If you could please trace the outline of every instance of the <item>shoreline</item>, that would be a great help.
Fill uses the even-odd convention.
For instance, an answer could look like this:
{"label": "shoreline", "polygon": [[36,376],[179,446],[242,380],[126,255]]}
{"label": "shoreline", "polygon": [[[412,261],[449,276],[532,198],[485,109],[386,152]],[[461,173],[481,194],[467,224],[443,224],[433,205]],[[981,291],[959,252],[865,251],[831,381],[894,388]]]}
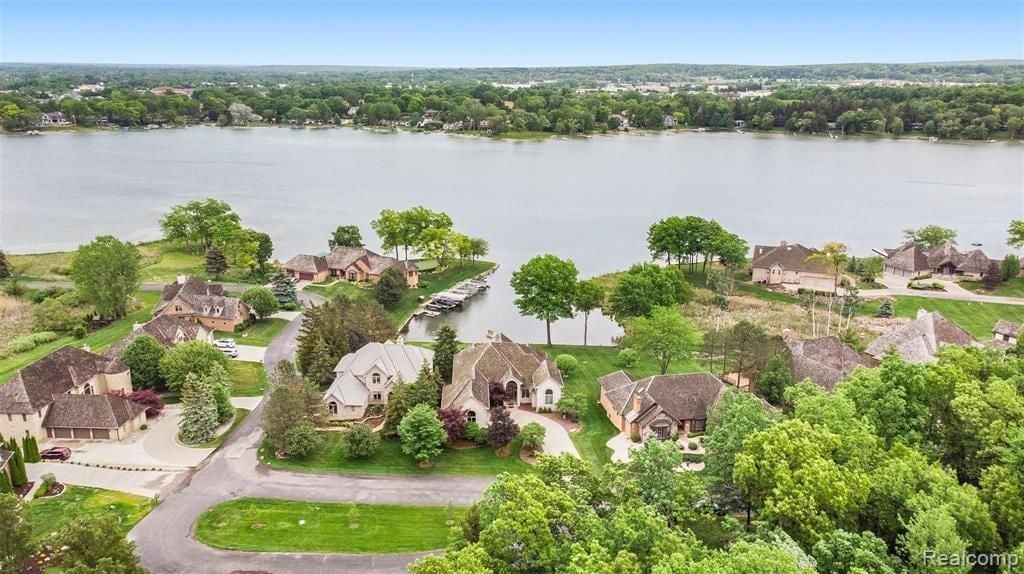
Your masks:
{"label": "shoreline", "polygon": [[996,138],[989,140],[978,140],[938,138],[934,141],[924,134],[895,136],[890,134],[862,133],[829,137],[830,132],[818,133],[801,133],[775,129],[768,131],[752,129],[742,131],[732,128],[682,128],[658,130],[638,129],[628,131],[596,132],[581,134],[561,134],[550,132],[511,132],[512,135],[438,130],[432,131],[405,127],[391,128],[379,126],[330,125],[296,126],[262,123],[243,126],[219,126],[208,122],[163,128],[149,129],[142,127],[127,129],[119,127],[65,126],[61,127],[36,129],[36,134],[0,130],[0,136],[13,137],[35,137],[47,135],[71,135],[104,133],[117,134],[170,130],[174,131],[194,127],[244,130],[268,128],[305,130],[312,131],[348,129],[379,134],[405,133],[427,135],[440,135],[512,142],[573,141],[612,137],[651,137],[681,135],[720,135],[724,134],[781,137],[794,137],[804,139],[820,139],[830,141],[856,140],[875,141],[904,141],[967,145],[995,143],[1017,145],[1024,143],[1024,139]]}

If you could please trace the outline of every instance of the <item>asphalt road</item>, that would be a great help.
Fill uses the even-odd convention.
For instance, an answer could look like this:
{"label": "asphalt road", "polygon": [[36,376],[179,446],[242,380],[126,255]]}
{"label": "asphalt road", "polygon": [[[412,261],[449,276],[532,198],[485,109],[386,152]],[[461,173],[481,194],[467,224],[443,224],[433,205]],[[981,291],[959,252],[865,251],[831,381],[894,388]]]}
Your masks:
{"label": "asphalt road", "polygon": [[[275,573],[366,573],[381,574],[405,572],[408,564],[426,553],[370,555],[281,553],[260,553],[216,550],[200,543],[192,537],[194,524],[203,512],[212,506],[240,497],[258,497],[326,502],[417,504],[469,504],[478,498],[490,482],[488,478],[383,476],[299,473],[271,470],[258,463],[257,452],[262,436],[259,424],[262,411],[262,403],[218,450],[132,530],[128,536],[136,543],[143,565],[154,574],[187,573],[227,574],[242,571]],[[293,359],[301,318],[295,318],[267,348],[264,363],[269,373],[281,359]],[[303,293],[304,302],[321,302],[322,298]]]}

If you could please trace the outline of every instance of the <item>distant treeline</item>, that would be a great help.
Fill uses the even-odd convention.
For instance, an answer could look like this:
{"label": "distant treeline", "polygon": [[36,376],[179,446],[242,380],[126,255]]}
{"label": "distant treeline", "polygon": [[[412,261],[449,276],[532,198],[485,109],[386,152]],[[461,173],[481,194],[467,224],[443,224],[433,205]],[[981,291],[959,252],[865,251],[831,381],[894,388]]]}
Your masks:
{"label": "distant treeline", "polygon": [[189,94],[165,93],[109,82],[95,92],[42,92],[21,90],[0,94],[0,121],[6,130],[30,129],[43,123],[42,113],[60,111],[67,122],[79,125],[109,124],[127,126],[154,123],[187,123],[246,124],[259,121],[277,124],[333,124],[350,121],[363,125],[399,125],[424,129],[472,130],[490,133],[517,132],[589,133],[626,127],[652,129],[681,126],[714,128],[781,129],[798,132],[889,133],[898,135],[912,130],[943,138],[987,139],[998,133],[1013,138],[1024,136],[1024,85],[1009,84],[944,87],[892,87],[866,86],[831,88],[822,86],[782,89],[761,98],[736,98],[704,91],[674,93],[602,92],[577,92],[570,88],[546,86],[512,89],[485,83],[449,83],[420,87],[405,87],[374,82],[337,81],[323,84],[261,87],[235,86],[199,86]]}
{"label": "distant treeline", "polygon": [[923,81],[982,82],[1024,82],[1024,60],[991,60],[982,61],[894,64],[864,63],[781,66],[670,64],[563,67],[449,68],[416,68],[349,66],[142,66],[87,64],[0,64],[0,89],[60,89],[72,84],[104,82],[143,87],[153,87],[167,84],[198,87],[204,82],[220,85],[232,82],[271,85],[282,83],[327,83],[340,81],[400,82],[415,84],[461,82],[495,82],[502,83],[549,82],[564,83],[574,86],[613,82],[695,82],[704,78],[812,81],[842,81],[856,79],[889,79]]}

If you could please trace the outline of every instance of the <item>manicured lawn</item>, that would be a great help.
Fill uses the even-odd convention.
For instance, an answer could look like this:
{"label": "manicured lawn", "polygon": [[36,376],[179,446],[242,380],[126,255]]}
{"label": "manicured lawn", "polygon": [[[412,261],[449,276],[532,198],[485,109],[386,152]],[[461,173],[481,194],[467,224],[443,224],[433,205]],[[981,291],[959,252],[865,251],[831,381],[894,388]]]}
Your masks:
{"label": "manicured lawn", "polygon": [[79,517],[86,516],[112,515],[117,517],[118,528],[124,535],[152,509],[152,499],[116,491],[69,485],[63,494],[57,497],[36,499],[26,505],[25,516],[32,526],[33,537],[37,542]]}
{"label": "manicured lawn", "polygon": [[523,472],[530,466],[519,458],[520,443],[516,440],[511,446],[509,455],[505,457],[496,456],[493,449],[487,446],[465,449],[446,448],[429,469],[421,469],[412,457],[403,453],[398,440],[383,440],[376,454],[368,459],[348,459],[342,455],[340,447],[341,432],[324,431],[324,445],[307,459],[275,459],[270,445],[264,442],[260,451],[261,460],[271,467],[298,471],[376,474],[442,475],[459,475],[492,476],[504,472]]}
{"label": "manicured lawn", "polygon": [[280,318],[270,318],[259,320],[251,325],[245,330],[241,332],[231,332],[215,331],[214,338],[230,338],[235,339],[238,344],[264,347],[268,346],[273,338],[283,329],[287,326],[288,321]]}
{"label": "manicured lawn", "polygon": [[991,330],[999,318],[1018,323],[1024,322],[1024,305],[1016,305],[984,303],[955,300],[907,296],[897,296],[895,300],[894,310],[897,316],[915,318],[919,308],[928,311],[937,311],[969,332],[980,341],[991,339]]}
{"label": "manicured lawn", "polygon": [[230,426],[220,435],[207,443],[194,447],[197,448],[216,448],[220,446],[235,430],[245,419],[251,412],[249,409],[235,408],[235,415]]}
{"label": "manicured lawn", "polygon": [[[422,273],[419,278],[421,287],[409,289],[398,303],[387,311],[397,325],[402,324],[420,305],[420,297],[426,299],[434,294],[448,290],[460,282],[480,274],[495,266],[493,262],[477,261],[461,263],[454,263],[447,269],[438,273]],[[347,282],[340,281],[330,286],[314,285],[307,286],[305,290],[331,299],[340,292],[360,297],[373,297],[372,289],[363,288]]]}
{"label": "manicured lawn", "polygon": [[[636,378],[641,378],[659,373],[659,368],[654,360],[642,355],[633,368],[624,369],[615,362],[620,349],[613,347],[556,345],[551,347],[543,346],[536,347],[545,351],[553,360],[558,354],[569,354],[575,357],[579,363],[578,371],[565,379],[565,394],[582,394],[586,396],[588,408],[581,413],[582,428],[570,435],[582,458],[600,466],[611,461],[611,451],[606,445],[607,441],[620,431],[609,421],[603,408],[599,403],[599,386],[596,378],[623,369]],[[693,360],[671,364],[668,373],[694,372],[705,370],[700,364]]]}
{"label": "manicured lawn", "polygon": [[[449,528],[446,521],[456,519],[466,509],[455,506],[451,517],[446,506],[363,505],[243,498],[212,507],[198,519],[195,534],[199,541],[217,548],[247,551],[347,553],[397,553],[433,550],[445,547]],[[353,508],[358,512],[354,525],[350,514]]]}
{"label": "manicured lawn", "polygon": [[262,363],[247,361],[231,360],[229,364],[229,372],[232,382],[231,395],[240,397],[257,396],[263,396],[267,386],[267,375]]}
{"label": "manicured lawn", "polygon": [[127,316],[91,333],[82,339],[76,339],[70,336],[62,337],[52,342],[38,346],[27,352],[13,355],[4,360],[0,361],[0,383],[4,382],[19,370],[65,345],[80,347],[88,345],[92,352],[101,353],[108,347],[130,333],[134,324],[148,322],[152,317],[152,310],[160,295],[156,292],[139,291],[135,294],[141,304],[140,308]]}
{"label": "manicured lawn", "polygon": [[965,289],[974,292],[978,292],[989,295],[1011,297],[1024,297],[1024,278],[1020,277],[1014,277],[1001,283],[995,290],[990,292],[986,290],[983,283],[979,281],[964,281],[958,284]]}

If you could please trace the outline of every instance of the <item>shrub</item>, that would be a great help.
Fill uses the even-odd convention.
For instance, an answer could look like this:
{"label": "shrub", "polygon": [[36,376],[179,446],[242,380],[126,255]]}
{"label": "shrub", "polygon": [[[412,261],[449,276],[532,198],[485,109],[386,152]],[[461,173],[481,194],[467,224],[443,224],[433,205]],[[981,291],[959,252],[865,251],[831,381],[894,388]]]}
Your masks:
{"label": "shrub", "polygon": [[376,452],[380,444],[380,438],[378,434],[373,432],[371,428],[367,425],[362,423],[356,423],[341,435],[340,446],[342,454],[347,458],[368,458],[373,456]]}
{"label": "shrub", "polygon": [[578,421],[580,411],[585,407],[585,397],[578,394],[572,394],[568,395],[564,395],[559,401],[557,405],[558,411],[566,418],[574,422]]}
{"label": "shrub", "polygon": [[633,430],[630,434],[630,440],[635,443],[639,443],[641,440],[641,436],[639,432],[640,431]]}
{"label": "shrub", "polygon": [[56,332],[48,331],[43,331],[41,332],[34,333],[30,336],[35,344],[39,345],[55,341],[60,337]]}
{"label": "shrub", "polygon": [[466,411],[459,408],[449,408],[445,409],[438,409],[437,414],[439,418],[444,426],[447,433],[449,442],[454,441],[464,435],[468,420]]}
{"label": "shrub", "polygon": [[561,354],[556,357],[556,365],[563,376],[568,377],[575,373],[578,369],[578,361],[574,356],[566,354]]}
{"label": "shrub", "polygon": [[688,445],[689,450],[696,450],[700,447],[699,446],[698,442],[689,442]]}
{"label": "shrub", "polygon": [[1007,281],[1011,278],[1017,277],[1020,275],[1021,265],[1019,257],[1014,254],[1009,254],[1004,257],[1001,264],[1002,278],[1003,281]]}
{"label": "shrub", "polygon": [[322,441],[321,437],[312,424],[307,421],[302,421],[290,429],[285,434],[285,443],[287,452],[290,457],[301,458],[306,458],[311,454],[320,446]]}
{"label": "shrub", "polygon": [[891,299],[886,299],[881,305],[877,314],[881,318],[890,318],[894,316],[894,308],[893,303]]}
{"label": "shrub", "polygon": [[23,353],[32,350],[38,345],[32,338],[31,336],[25,336],[14,339],[7,347],[14,353]]}
{"label": "shrub", "polygon": [[39,498],[46,495],[47,493],[57,482],[55,475],[51,473],[46,473],[41,476],[40,485],[33,498]]}
{"label": "shrub", "polygon": [[126,398],[131,401],[137,403],[146,407],[146,416],[152,418],[160,415],[165,405],[163,400],[155,391],[148,389],[140,389],[129,394]]}
{"label": "shrub", "polygon": [[700,463],[704,461],[704,457],[700,454],[684,452],[681,457],[683,462],[692,463]]}
{"label": "shrub", "polygon": [[532,422],[525,425],[521,430],[520,435],[523,440],[523,445],[535,450],[543,446],[546,434],[546,429],[540,424],[536,422]]}
{"label": "shrub", "polygon": [[71,292],[71,289],[56,286],[52,286],[30,293],[27,298],[34,303],[38,304],[43,302],[44,300],[57,298],[67,293]]}
{"label": "shrub", "polygon": [[635,366],[640,354],[635,349],[625,348],[620,351],[617,356],[617,365],[624,368],[631,368]]}
{"label": "shrub", "polygon": [[79,322],[72,327],[70,333],[73,337],[77,339],[81,339],[85,337],[87,333],[86,327],[83,323]]}
{"label": "shrub", "polygon": [[463,434],[463,437],[479,445],[486,445],[488,432],[486,428],[481,427],[474,421],[467,422],[467,424]]}
{"label": "shrub", "polygon": [[520,434],[520,428],[512,419],[508,410],[503,407],[497,407],[490,410],[490,423],[488,429],[488,433],[487,444],[495,448],[498,455],[503,455],[507,453],[507,446]]}
{"label": "shrub", "polygon": [[407,289],[407,280],[404,271],[397,266],[393,266],[385,271],[381,276],[374,289],[374,297],[380,304],[386,307],[391,307],[400,301]]}

